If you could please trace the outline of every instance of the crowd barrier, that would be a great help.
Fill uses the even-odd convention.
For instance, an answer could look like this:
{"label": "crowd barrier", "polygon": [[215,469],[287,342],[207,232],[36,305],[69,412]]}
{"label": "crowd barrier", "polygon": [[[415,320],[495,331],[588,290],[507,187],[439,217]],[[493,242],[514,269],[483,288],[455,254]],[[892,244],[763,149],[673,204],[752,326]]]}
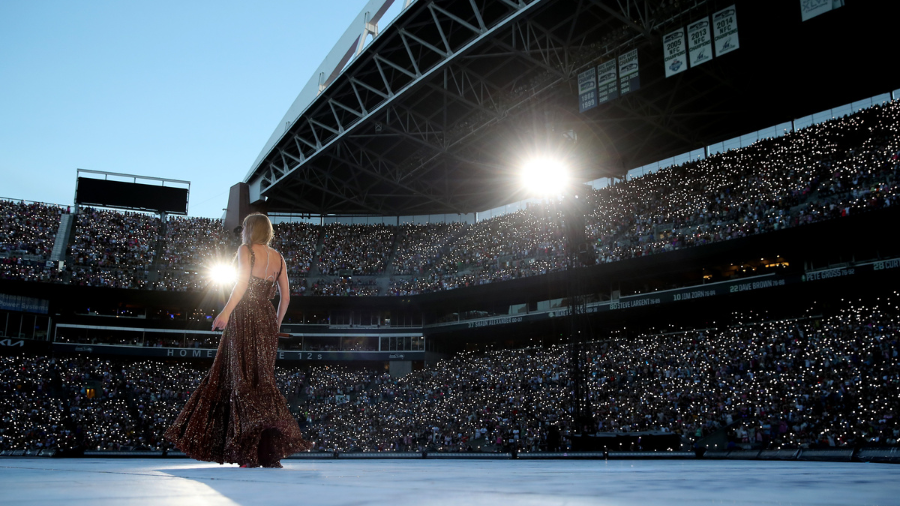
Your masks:
{"label": "crowd barrier", "polygon": [[799,450],[764,450],[759,453],[758,458],[761,460],[796,460],[799,454]]}
{"label": "crowd barrier", "polygon": [[[841,448],[823,449],[709,451],[702,453],[679,451],[593,452],[536,452],[514,453],[462,452],[458,453],[428,452],[309,452],[296,453],[286,458],[291,460],[336,459],[479,459],[502,460],[597,459],[616,460],[639,459],[643,460],[670,459],[749,460],[774,461],[847,462],[900,463],[900,447],[883,448],[845,449]],[[88,450],[78,456],[97,458],[188,458],[181,451],[134,451]],[[61,457],[57,449],[46,450],[5,450],[0,453],[0,457]]]}
{"label": "crowd barrier", "polygon": [[820,450],[801,450],[797,460],[828,461],[835,461],[848,462],[852,460],[855,452],[853,449],[824,449]]}
{"label": "crowd barrier", "polygon": [[900,448],[872,448],[862,449],[856,454],[856,459],[863,462],[884,463],[900,463]]}
{"label": "crowd barrier", "polygon": [[45,449],[41,450],[5,450],[0,453],[0,457],[22,457],[20,456],[29,457],[55,457],[58,452],[54,449]]}

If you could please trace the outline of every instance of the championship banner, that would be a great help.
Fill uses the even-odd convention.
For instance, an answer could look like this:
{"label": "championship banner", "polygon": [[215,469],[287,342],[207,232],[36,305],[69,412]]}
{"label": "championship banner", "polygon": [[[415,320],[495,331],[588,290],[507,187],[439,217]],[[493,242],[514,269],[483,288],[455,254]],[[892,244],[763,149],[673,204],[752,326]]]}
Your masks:
{"label": "championship banner", "polygon": [[736,11],[734,5],[714,13],[713,20],[716,57],[726,54],[739,48],[738,29],[736,19]]}
{"label": "championship banner", "polygon": [[708,18],[703,19],[691,24],[687,26],[690,67],[694,67],[711,60],[713,56],[712,53],[712,45],[710,27]]}
{"label": "championship banner", "polygon": [[597,67],[598,85],[598,103],[604,103],[616,99],[619,95],[617,82],[618,78],[617,73],[617,61],[613,59],[602,64]]}
{"label": "championship banner", "polygon": [[623,54],[618,57],[618,63],[620,86],[620,93],[623,95],[640,89],[638,53],[637,48]]}
{"label": "championship banner", "polygon": [[579,99],[579,111],[583,112],[598,106],[597,97],[596,74],[596,69],[592,66],[590,69],[578,75]]}
{"label": "championship banner", "polygon": [[800,0],[801,13],[802,21],[806,21],[831,10],[833,6],[833,0]]}
{"label": "championship banner", "polygon": [[676,31],[668,34],[663,38],[665,72],[667,78],[687,70],[687,54],[684,35],[684,29],[681,28]]}
{"label": "championship banner", "polygon": [[844,6],[844,0],[800,0],[801,12],[802,21],[806,21],[821,14],[825,13],[838,8]]}

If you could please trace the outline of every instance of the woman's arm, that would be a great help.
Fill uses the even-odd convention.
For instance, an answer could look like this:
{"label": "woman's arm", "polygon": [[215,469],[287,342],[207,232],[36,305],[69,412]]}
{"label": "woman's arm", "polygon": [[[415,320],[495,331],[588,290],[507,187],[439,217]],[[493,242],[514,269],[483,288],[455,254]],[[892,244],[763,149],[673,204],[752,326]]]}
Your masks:
{"label": "woman's arm", "polygon": [[288,276],[286,270],[286,266],[283,257],[279,254],[282,264],[281,271],[277,281],[279,293],[279,302],[277,314],[277,322],[278,332],[280,332],[280,328],[287,311],[290,299],[290,292]]}
{"label": "woman's arm", "polygon": [[249,253],[242,245],[238,250],[238,279],[226,305],[215,319],[212,326],[212,330],[223,329],[227,326],[228,321],[232,312],[244,295],[248,285],[251,269],[249,258]]}

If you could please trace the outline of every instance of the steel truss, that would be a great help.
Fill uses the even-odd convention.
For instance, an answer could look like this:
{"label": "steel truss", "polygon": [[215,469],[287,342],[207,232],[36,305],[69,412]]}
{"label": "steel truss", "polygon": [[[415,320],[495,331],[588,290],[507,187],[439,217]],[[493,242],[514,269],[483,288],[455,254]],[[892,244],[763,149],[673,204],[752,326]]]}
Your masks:
{"label": "steel truss", "polygon": [[[664,0],[434,0],[414,2],[293,122],[248,179],[275,209],[295,212],[394,215],[409,214],[467,213],[503,203],[510,198],[502,175],[510,165],[487,139],[523,123],[538,108],[553,108],[572,97],[571,86],[579,70],[623,49],[653,42],[661,30],[706,4],[706,0],[690,0],[674,12]],[[586,132],[600,131],[614,149],[635,137],[664,136],[667,144],[653,144],[662,152],[676,145],[697,145],[701,139],[685,126],[685,103],[673,100],[674,93],[660,97],[628,96],[614,103],[607,118],[578,118]],[[633,161],[625,155],[614,170],[621,172]]]}

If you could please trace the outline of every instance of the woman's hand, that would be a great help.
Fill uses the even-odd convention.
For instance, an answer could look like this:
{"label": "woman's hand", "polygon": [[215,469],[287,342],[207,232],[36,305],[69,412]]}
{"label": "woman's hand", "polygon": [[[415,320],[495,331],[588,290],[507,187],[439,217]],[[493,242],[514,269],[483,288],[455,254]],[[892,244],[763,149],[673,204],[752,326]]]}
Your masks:
{"label": "woman's hand", "polygon": [[228,323],[230,316],[229,314],[223,312],[218,315],[214,320],[212,326],[213,331],[220,329],[224,330]]}

